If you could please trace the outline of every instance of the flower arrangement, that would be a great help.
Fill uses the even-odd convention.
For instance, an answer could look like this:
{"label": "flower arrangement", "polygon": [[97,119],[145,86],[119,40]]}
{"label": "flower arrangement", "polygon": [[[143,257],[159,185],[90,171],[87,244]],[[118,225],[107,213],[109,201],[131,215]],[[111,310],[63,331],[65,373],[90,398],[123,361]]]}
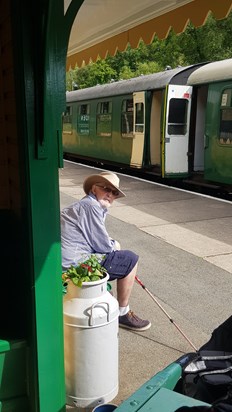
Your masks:
{"label": "flower arrangement", "polygon": [[80,263],[76,266],[71,266],[67,271],[62,274],[62,281],[64,286],[71,280],[75,286],[82,287],[82,282],[90,282],[97,281],[103,278],[107,275],[107,270],[101,265],[99,261],[95,255],[91,255],[88,259]]}

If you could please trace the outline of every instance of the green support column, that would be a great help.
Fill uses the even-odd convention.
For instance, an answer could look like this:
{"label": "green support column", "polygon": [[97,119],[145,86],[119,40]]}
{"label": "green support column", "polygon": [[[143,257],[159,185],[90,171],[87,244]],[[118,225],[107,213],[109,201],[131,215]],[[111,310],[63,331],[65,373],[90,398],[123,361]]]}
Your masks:
{"label": "green support column", "polygon": [[14,22],[15,66],[18,123],[23,162],[21,173],[23,177],[25,193],[24,217],[25,241],[25,269],[28,281],[25,290],[25,298],[27,302],[28,324],[27,331],[29,376],[28,383],[30,410],[34,412],[61,412],[66,410],[65,399],[64,349],[63,333],[63,316],[61,270],[60,223],[59,188],[59,169],[62,165],[61,117],[65,107],[65,81],[66,59],[69,35],[74,18],[84,0],[72,0],[65,15],[63,0],[53,0],[30,2],[23,0],[12,0],[12,14]]}

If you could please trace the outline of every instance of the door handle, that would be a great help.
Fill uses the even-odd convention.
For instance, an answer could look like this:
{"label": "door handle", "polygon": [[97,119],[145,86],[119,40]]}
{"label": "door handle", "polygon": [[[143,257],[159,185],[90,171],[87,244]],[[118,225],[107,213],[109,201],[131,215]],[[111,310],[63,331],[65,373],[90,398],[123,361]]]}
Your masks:
{"label": "door handle", "polygon": [[204,148],[207,148],[209,145],[209,136],[206,134],[204,134]]}

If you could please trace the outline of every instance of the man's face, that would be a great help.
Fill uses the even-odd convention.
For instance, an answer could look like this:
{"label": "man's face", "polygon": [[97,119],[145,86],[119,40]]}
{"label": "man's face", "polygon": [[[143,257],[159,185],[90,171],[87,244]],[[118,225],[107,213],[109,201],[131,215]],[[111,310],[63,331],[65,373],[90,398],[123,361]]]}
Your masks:
{"label": "man's face", "polygon": [[101,205],[105,208],[109,208],[112,204],[115,199],[119,196],[119,191],[109,184],[97,183],[98,184],[93,185],[91,192],[94,194]]}

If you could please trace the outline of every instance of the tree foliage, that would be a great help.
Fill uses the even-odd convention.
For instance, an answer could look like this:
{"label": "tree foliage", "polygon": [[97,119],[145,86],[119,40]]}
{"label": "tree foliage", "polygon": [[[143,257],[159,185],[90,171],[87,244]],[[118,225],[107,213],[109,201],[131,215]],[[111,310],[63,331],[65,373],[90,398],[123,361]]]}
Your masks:
{"label": "tree foliage", "polygon": [[72,90],[76,88],[82,88],[91,87],[98,84],[103,84],[119,80],[162,71],[168,66],[172,68],[179,66],[185,66],[203,62],[207,62],[225,59],[232,57],[232,12],[226,19],[220,20],[216,20],[210,13],[205,24],[205,25],[198,28],[194,27],[190,22],[184,32],[177,35],[171,29],[166,39],[162,40],[155,36],[151,44],[146,46],[142,40],[137,49],[132,49],[129,45],[126,51],[122,52],[117,52],[115,56],[109,56],[105,59],[100,59],[95,62],[83,67],[71,70],[67,73],[66,84],[67,90]]}

